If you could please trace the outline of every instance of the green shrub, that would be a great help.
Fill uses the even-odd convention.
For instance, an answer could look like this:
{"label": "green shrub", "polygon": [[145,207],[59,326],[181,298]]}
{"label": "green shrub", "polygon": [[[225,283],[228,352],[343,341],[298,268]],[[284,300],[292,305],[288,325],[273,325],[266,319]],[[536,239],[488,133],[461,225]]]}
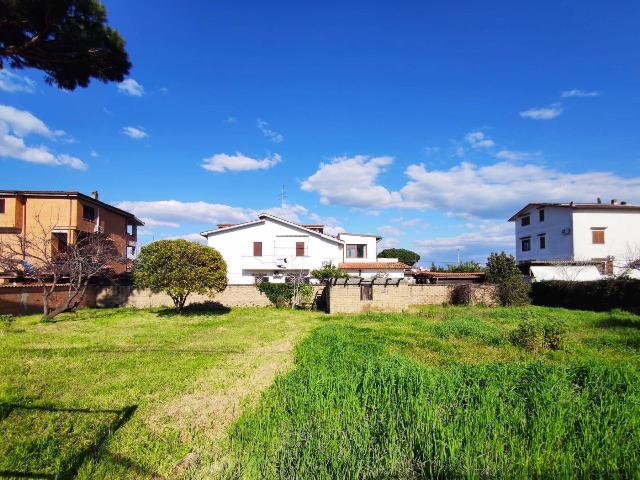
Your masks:
{"label": "green shrub", "polygon": [[14,315],[2,314],[4,315],[0,315],[0,325],[6,330],[10,330],[12,327],[15,320],[15,316]]}
{"label": "green shrub", "polygon": [[524,282],[522,274],[516,265],[514,257],[503,252],[499,253],[490,253],[485,271],[487,282],[497,285],[496,293],[498,302],[504,306],[515,306],[528,305],[530,302],[530,285]]}
{"label": "green shrub", "polygon": [[279,308],[290,306],[294,293],[294,289],[292,283],[278,283],[262,282],[257,284],[258,290],[266,295],[270,302],[275,306]]}
{"label": "green shrub", "polygon": [[348,273],[338,268],[331,263],[323,266],[322,268],[313,270],[311,272],[311,276],[321,281],[334,279],[337,278],[347,278],[349,277]]}
{"label": "green shrub", "polygon": [[511,342],[515,345],[530,351],[538,351],[545,348],[552,350],[558,350],[562,348],[565,342],[566,328],[562,321],[551,319],[544,319],[526,318],[519,323],[517,327],[511,334]]}
{"label": "green shrub", "polygon": [[640,280],[620,279],[581,282],[561,281],[548,281],[536,282],[532,285],[531,298],[534,305],[561,307],[575,309],[602,311],[620,308],[635,311],[640,310]]}

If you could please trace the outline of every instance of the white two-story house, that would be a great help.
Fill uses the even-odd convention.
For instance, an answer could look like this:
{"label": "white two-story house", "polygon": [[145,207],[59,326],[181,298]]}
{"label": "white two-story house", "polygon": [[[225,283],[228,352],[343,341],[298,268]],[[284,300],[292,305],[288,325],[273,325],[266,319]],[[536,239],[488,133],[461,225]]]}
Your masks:
{"label": "white two-story house", "polygon": [[605,276],[626,273],[632,276],[637,275],[637,270],[629,269],[629,263],[640,258],[640,206],[614,200],[609,203],[603,203],[599,200],[595,203],[530,203],[513,215],[508,221],[515,222],[516,259],[523,269],[531,267],[531,276],[541,278],[588,280],[597,279]]}
{"label": "white two-story house", "polygon": [[377,259],[377,242],[382,238],[374,235],[341,233],[335,237],[324,233],[324,225],[303,225],[294,223],[267,213],[261,213],[256,220],[238,224],[219,224],[217,229],[206,231],[201,233],[207,240],[207,244],[220,252],[227,263],[229,284],[252,284],[258,281],[283,282],[290,275],[301,275],[308,278],[311,271],[329,263],[346,271],[351,275],[367,278],[382,274],[390,278],[403,278],[407,266],[394,259]]}

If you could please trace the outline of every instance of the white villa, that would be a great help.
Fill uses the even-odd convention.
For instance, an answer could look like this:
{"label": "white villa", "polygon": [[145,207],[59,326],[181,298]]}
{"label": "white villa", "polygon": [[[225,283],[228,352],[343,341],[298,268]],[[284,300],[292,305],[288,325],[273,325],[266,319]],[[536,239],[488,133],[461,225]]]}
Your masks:
{"label": "white villa", "polygon": [[402,279],[407,266],[396,259],[377,259],[377,244],[383,237],[366,234],[341,233],[336,236],[325,234],[323,225],[300,225],[267,213],[261,213],[256,220],[238,224],[219,224],[217,229],[200,233],[207,239],[207,244],[220,252],[227,263],[229,284],[252,284],[257,281],[284,282],[287,276],[293,274],[308,277],[311,271],[330,263],[346,271],[351,275],[368,279],[382,275],[388,278]]}
{"label": "white villa", "polygon": [[638,276],[639,270],[629,268],[630,263],[640,259],[640,206],[614,200],[609,203],[602,203],[599,198],[596,203],[530,203],[513,215],[508,221],[515,222],[516,260],[524,271],[528,271],[533,280],[594,280],[624,274],[634,277]]}

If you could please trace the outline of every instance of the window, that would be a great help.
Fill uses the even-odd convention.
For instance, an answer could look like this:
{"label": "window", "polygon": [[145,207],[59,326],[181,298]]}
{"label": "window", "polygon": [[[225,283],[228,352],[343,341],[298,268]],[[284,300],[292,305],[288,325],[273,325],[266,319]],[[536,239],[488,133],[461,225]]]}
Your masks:
{"label": "window", "polygon": [[528,215],[521,217],[521,226],[526,226],[530,225],[530,216]]}
{"label": "window", "polygon": [[541,249],[545,249],[546,247],[546,239],[545,235],[541,235],[540,237],[539,235],[539,248]]}
{"label": "window", "polygon": [[544,209],[542,209],[538,211],[539,215],[539,222],[544,222],[545,218],[545,213]]}
{"label": "window", "polygon": [[361,285],[360,290],[360,300],[363,301],[369,301],[373,300],[373,294],[372,285]]}
{"label": "window", "polygon": [[304,242],[296,242],[296,256],[304,256],[305,254],[305,246]]}
{"label": "window", "polygon": [[5,199],[0,199],[0,214],[4,214],[5,212]]}
{"label": "window", "polygon": [[83,205],[83,219],[92,222],[94,222],[96,217],[95,216],[95,210],[94,208],[89,206]]}
{"label": "window", "polygon": [[531,239],[529,238],[525,238],[521,239],[521,250],[524,252],[530,251],[531,249]]}
{"label": "window", "polygon": [[261,257],[262,255],[262,242],[253,242],[253,256]]}
{"label": "window", "polygon": [[348,244],[346,247],[346,258],[366,258],[366,244]]}
{"label": "window", "polygon": [[592,243],[595,244],[605,244],[605,230],[602,228],[592,228]]}

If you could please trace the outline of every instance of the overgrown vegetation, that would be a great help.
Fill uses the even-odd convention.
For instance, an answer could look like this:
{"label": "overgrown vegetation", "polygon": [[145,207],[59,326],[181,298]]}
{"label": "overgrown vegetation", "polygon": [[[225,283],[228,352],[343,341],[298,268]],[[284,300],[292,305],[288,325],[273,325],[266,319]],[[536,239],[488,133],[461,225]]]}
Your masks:
{"label": "overgrown vegetation", "polygon": [[538,351],[545,348],[552,350],[559,350],[563,346],[565,339],[566,328],[563,322],[559,320],[537,319],[533,319],[525,318],[511,334],[511,340],[514,345],[533,351]]}
{"label": "overgrown vegetation", "polygon": [[184,307],[187,299],[191,293],[197,293],[205,295],[218,293],[227,287],[227,265],[220,253],[213,248],[184,240],[177,240],[159,240],[141,248],[134,272],[134,282],[137,287],[166,292],[171,298],[179,314]]}
{"label": "overgrown vegetation", "polygon": [[[447,308],[427,310],[427,318],[438,318],[435,324],[409,316],[363,315],[353,321],[321,327],[296,350],[296,370],[276,380],[257,407],[245,413],[230,434],[238,463],[229,476],[266,479],[405,478],[632,478],[638,476],[640,456],[640,377],[637,351],[631,363],[572,355],[574,361],[581,357],[583,362],[564,362],[540,352],[524,351],[500,340],[505,322],[512,324],[520,309],[496,310],[477,319],[477,310]],[[432,361],[420,362],[422,351],[431,351],[430,356],[450,359],[438,368]],[[471,363],[458,355],[461,351],[475,350]],[[432,325],[436,338],[420,332]],[[529,310],[534,318],[545,311]]]}
{"label": "overgrown vegetation", "polygon": [[514,257],[503,252],[499,253],[490,253],[485,270],[486,278],[486,282],[497,285],[497,299],[502,306],[526,305],[530,303],[529,293],[530,291],[530,285],[524,282],[522,274],[516,265]]}
{"label": "overgrown vegetation", "polygon": [[334,279],[339,278],[347,278],[349,277],[348,273],[342,270],[335,266],[331,263],[328,263],[321,268],[317,269],[311,271],[311,276],[321,281],[325,281]]}
{"label": "overgrown vegetation", "polygon": [[[638,478],[640,460],[640,317],[624,311],[594,312],[528,306],[503,308],[438,306],[424,307],[409,313],[333,315],[286,309],[227,309],[205,304],[176,315],[173,310],[85,310],[58,316],[54,322],[39,323],[37,316],[15,316],[13,333],[0,336],[0,470],[60,479],[76,464],[78,479],[235,478],[581,478]],[[562,348],[530,350],[511,344],[511,335],[523,320],[545,323],[563,322]],[[95,452],[91,447],[106,436]]]}
{"label": "overgrown vegetation", "polygon": [[287,307],[296,307],[311,303],[314,286],[308,283],[302,283],[296,284],[292,282],[277,283],[265,282],[261,282],[257,284],[258,290],[265,294],[271,303],[278,308]]}

